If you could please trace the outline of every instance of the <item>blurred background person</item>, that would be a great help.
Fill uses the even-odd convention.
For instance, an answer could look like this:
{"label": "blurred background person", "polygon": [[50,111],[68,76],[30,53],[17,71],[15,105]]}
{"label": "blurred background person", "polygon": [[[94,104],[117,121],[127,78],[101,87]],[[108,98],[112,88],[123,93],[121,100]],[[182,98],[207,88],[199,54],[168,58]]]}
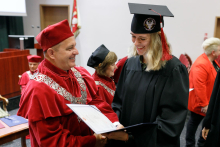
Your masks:
{"label": "blurred background person", "polygon": [[40,62],[41,61],[41,57],[36,55],[30,55],[28,56],[27,56],[29,67],[30,70],[23,73],[20,79],[19,80],[18,84],[20,85],[21,89],[21,94],[22,94],[27,84],[31,77],[32,76],[35,74],[33,73],[37,73],[37,69]]}
{"label": "blurred background person", "polygon": [[[202,45],[204,52],[203,54],[199,56],[193,64],[190,71],[189,77],[190,85],[189,100],[188,104],[188,108],[190,111],[191,115],[189,120],[187,124],[186,139],[186,147],[195,147],[195,134],[198,126],[206,114],[208,107],[209,102],[217,72],[219,69],[219,64],[214,60],[217,59],[220,54],[220,39],[216,38],[209,38],[204,41]],[[202,136],[202,134],[200,134],[197,145],[199,147],[203,146],[205,141]]]}
{"label": "blurred background person", "polygon": [[113,99],[116,87],[115,88],[115,84],[112,78],[114,75],[114,70],[118,67],[114,64],[117,60],[117,55],[113,52],[109,51],[104,45],[101,45],[93,52],[89,59],[87,63],[87,65],[93,68],[95,68],[95,73],[92,75],[98,88],[98,90],[97,95],[105,101],[111,106]]}
{"label": "blurred background person", "polygon": [[[21,96],[22,95],[25,89],[27,84],[32,76],[36,73],[37,73],[37,69],[39,64],[41,60],[41,57],[36,55],[31,55],[27,56],[29,67],[30,70],[23,73],[20,79],[19,80],[18,84],[20,85],[21,92]],[[26,139],[30,139],[30,136],[28,135],[27,134]]]}

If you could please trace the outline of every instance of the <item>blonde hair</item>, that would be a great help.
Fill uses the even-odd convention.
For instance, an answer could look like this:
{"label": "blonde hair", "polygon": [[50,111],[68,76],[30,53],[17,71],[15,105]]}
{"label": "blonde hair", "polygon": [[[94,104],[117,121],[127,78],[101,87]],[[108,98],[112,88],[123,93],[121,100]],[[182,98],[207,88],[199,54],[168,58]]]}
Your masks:
{"label": "blonde hair", "polygon": [[109,52],[105,58],[105,60],[96,67],[94,67],[96,70],[97,74],[102,76],[106,76],[106,73],[105,73],[107,69],[109,66],[117,61],[117,55],[113,52]]}
{"label": "blonde hair", "polygon": [[[154,70],[155,71],[160,69],[165,66],[166,62],[167,62],[166,60],[164,61],[161,60],[163,51],[162,50],[162,45],[161,41],[160,32],[155,32],[157,33],[151,33],[150,36],[150,48],[149,46],[148,51],[144,56],[146,57],[147,61],[147,66],[146,71]],[[133,44],[130,49],[128,57],[136,56],[138,55],[137,50],[135,45]],[[166,36],[165,36],[167,44],[169,48],[169,53],[171,54],[170,44],[168,42]]]}
{"label": "blonde hair", "polygon": [[211,53],[212,51],[216,51],[217,50],[219,45],[220,45],[220,39],[218,38],[217,38],[211,37],[213,38],[209,38],[204,41],[202,45],[203,48],[206,55],[212,54]]}

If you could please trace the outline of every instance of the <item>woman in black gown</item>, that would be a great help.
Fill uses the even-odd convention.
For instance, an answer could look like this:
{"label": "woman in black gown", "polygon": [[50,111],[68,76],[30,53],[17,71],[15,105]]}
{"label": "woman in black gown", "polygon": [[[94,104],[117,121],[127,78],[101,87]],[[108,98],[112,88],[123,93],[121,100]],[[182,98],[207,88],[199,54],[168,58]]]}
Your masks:
{"label": "woman in black gown", "polygon": [[210,100],[207,112],[203,122],[203,127],[204,127],[202,131],[202,135],[205,140],[206,140],[205,143],[204,147],[219,147],[220,145],[220,71],[219,69],[216,77],[215,82]]}
{"label": "woman in black gown", "polygon": [[[173,16],[166,6],[138,4],[129,3],[129,7],[132,14],[134,14],[131,26],[131,33],[132,41],[134,46],[131,52],[131,57],[127,59],[122,70],[117,87],[112,105],[113,109],[117,114],[121,123],[124,127],[146,122],[157,123],[157,126],[151,128],[139,130],[133,134],[129,134],[128,140],[125,142],[117,140],[113,147],[119,146],[146,147],[176,147],[180,146],[180,138],[179,138],[183,128],[187,113],[187,108],[189,88],[189,82],[187,69],[176,57],[171,55],[171,51],[164,34],[163,30],[160,26],[160,22],[163,22],[163,16]],[[110,133],[107,137],[110,139],[117,139],[117,133]]]}

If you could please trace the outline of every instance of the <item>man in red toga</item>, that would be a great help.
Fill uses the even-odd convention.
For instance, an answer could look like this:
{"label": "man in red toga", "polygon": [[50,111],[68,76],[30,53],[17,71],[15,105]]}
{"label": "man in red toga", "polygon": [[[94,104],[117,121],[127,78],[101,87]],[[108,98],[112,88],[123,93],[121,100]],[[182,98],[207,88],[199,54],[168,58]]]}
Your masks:
{"label": "man in red toga", "polygon": [[36,55],[31,55],[27,56],[29,67],[30,70],[23,73],[18,83],[21,87],[21,94],[22,94],[27,84],[31,77],[32,76],[36,73],[37,73],[37,69],[41,59],[41,57]]}
{"label": "man in red toga", "polygon": [[78,66],[75,66],[75,57],[79,54],[76,48],[76,43],[73,34],[70,29],[68,21],[65,20],[47,27],[36,36],[36,39],[41,46],[45,54],[45,58],[38,67],[39,73],[28,82],[27,87],[22,96],[20,102],[20,107],[17,114],[28,119],[29,123],[29,130],[32,147],[36,147],[40,146],[51,147],[55,146],[62,147],[66,146],[85,147],[104,146],[106,138],[98,134],[94,134],[92,130],[82,121],[77,116],[66,104],[83,104],[94,105],[115,124],[119,124],[117,116],[108,104],[100,99],[96,94],[97,90],[95,83],[88,71],[82,67]]}

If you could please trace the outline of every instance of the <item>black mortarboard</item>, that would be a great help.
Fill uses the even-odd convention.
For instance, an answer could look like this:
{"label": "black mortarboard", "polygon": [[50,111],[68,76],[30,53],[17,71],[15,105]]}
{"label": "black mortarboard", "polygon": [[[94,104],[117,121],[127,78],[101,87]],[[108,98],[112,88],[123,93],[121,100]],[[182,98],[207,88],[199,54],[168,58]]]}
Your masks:
{"label": "black mortarboard", "polygon": [[138,34],[153,33],[161,31],[161,38],[163,53],[161,60],[170,60],[172,57],[169,52],[169,48],[166,42],[165,36],[163,30],[164,23],[163,18],[163,16],[174,17],[167,7],[168,6],[153,5],[145,4],[129,3],[129,7],[131,15],[132,14],[134,14],[131,25],[131,31],[134,33]]}
{"label": "black mortarboard", "polygon": [[131,26],[131,31],[138,34],[138,33],[142,34],[147,33],[152,33],[156,32],[161,31],[160,23],[161,21],[164,25],[163,18],[163,16],[174,17],[173,15],[166,6],[155,5],[141,4],[133,3],[129,3],[129,7],[131,15],[132,14],[134,14]]}
{"label": "black mortarboard", "polygon": [[93,67],[93,68],[97,66],[105,60],[105,58],[110,51],[102,44],[102,45],[97,48],[92,54],[89,59],[87,63],[87,66]]}

